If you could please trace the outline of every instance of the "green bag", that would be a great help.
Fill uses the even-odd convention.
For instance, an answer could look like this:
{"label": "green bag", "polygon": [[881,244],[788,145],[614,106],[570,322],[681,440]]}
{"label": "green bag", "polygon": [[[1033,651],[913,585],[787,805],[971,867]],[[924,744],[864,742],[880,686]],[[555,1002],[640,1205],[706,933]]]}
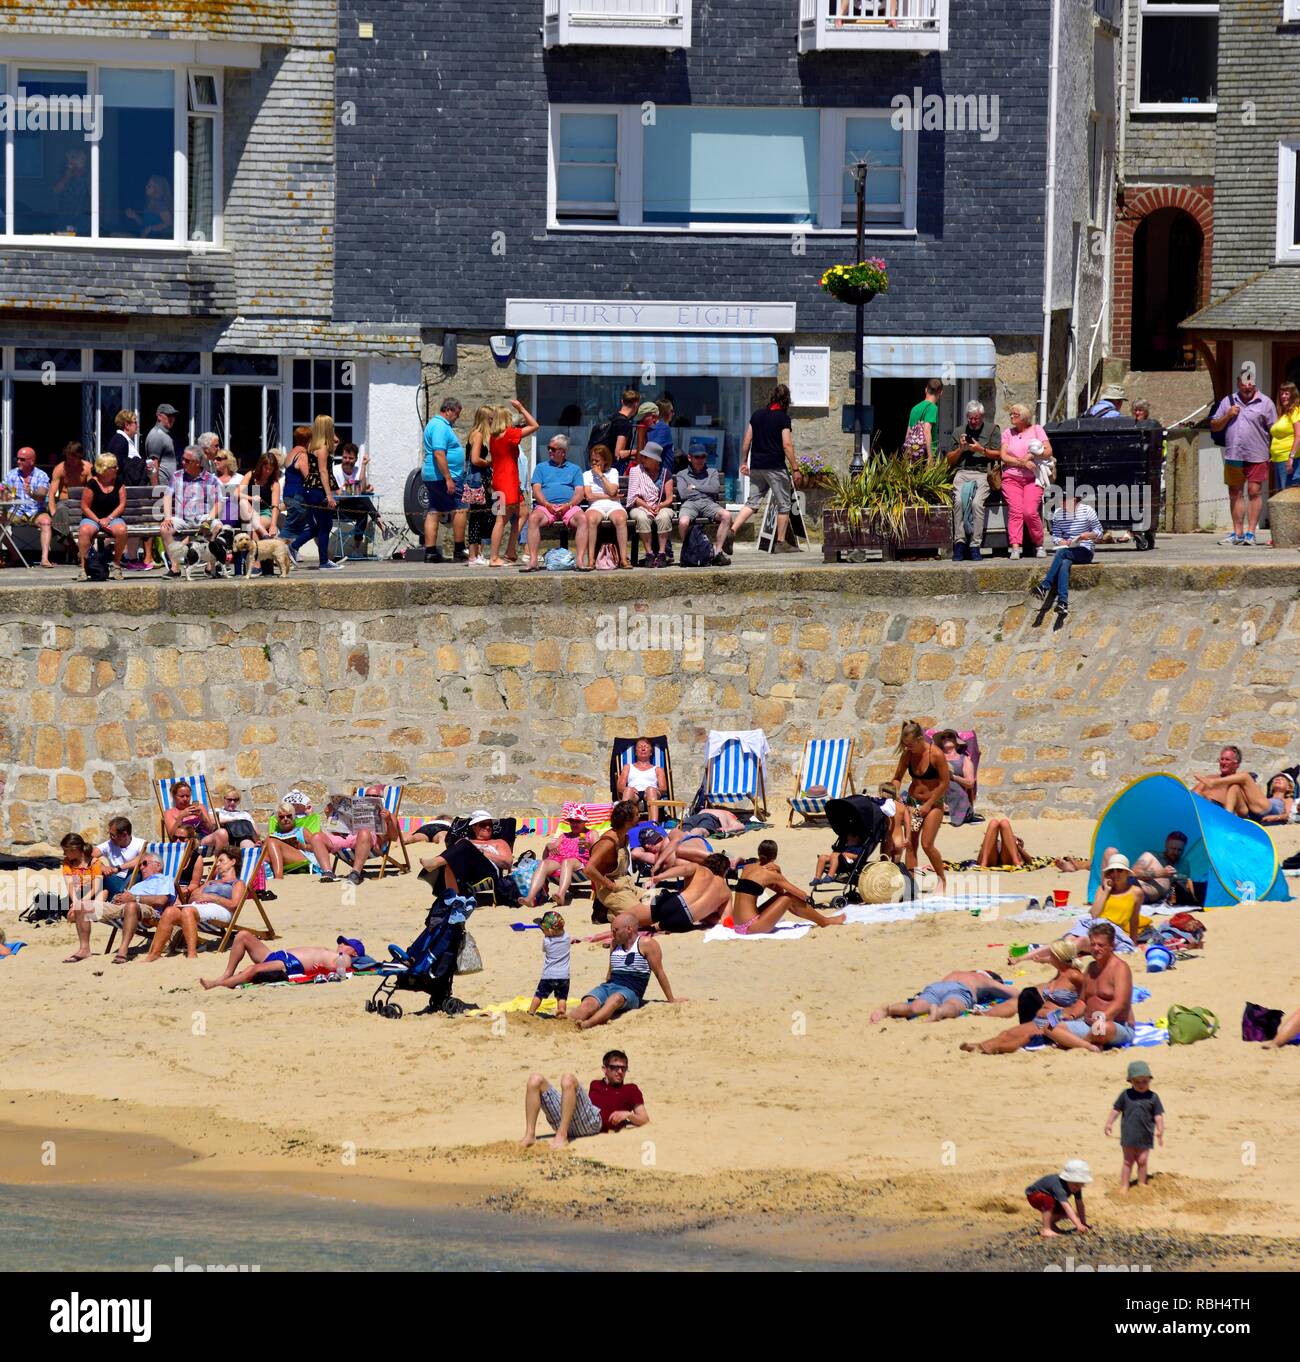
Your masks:
{"label": "green bag", "polygon": [[1175,1004],[1167,1010],[1169,1044],[1189,1044],[1215,1036],[1221,1027],[1216,1015],[1207,1008],[1190,1008]]}

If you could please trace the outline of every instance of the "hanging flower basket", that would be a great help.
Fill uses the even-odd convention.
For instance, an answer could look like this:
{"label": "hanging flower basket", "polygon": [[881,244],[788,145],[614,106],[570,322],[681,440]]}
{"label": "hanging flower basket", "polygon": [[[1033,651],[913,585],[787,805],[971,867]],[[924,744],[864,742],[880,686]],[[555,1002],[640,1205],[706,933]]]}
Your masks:
{"label": "hanging flower basket", "polygon": [[852,304],[867,303],[879,293],[887,291],[889,282],[885,262],[877,257],[853,264],[843,264],[830,267],[822,276],[820,282],[823,289],[839,301]]}

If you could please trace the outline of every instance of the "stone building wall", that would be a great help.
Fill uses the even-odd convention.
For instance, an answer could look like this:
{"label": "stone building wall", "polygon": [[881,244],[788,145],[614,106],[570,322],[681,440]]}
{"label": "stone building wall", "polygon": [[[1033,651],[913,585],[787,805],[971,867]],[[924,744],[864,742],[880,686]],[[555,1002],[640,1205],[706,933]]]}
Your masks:
{"label": "stone building wall", "polygon": [[1128,779],[1151,770],[1211,769],[1221,743],[1238,742],[1261,775],[1295,761],[1300,623],[1295,590],[1282,568],[1170,569],[1137,555],[1078,572],[1073,615],[1065,631],[1036,626],[1023,598],[1029,570],[802,569],[793,595],[769,573],[696,573],[673,600],[645,601],[642,584],[621,577],[456,584],[410,581],[122,587],[0,592],[0,846],[56,841],[69,828],[101,834],[110,814],[127,811],[139,827],[156,828],[152,778],[202,768],[214,790],[229,780],[246,791],[262,818],[291,784],[318,798],[358,780],[404,781],[409,813],[489,807],[502,813],[556,811],[565,798],[606,799],[609,739],[643,730],[670,735],[678,795],[692,794],[708,729],[763,727],[773,746],[768,787],[775,817],[783,817],[801,744],[812,735],[855,735],[859,788],[892,774],[897,726],[907,718],[976,728],[982,741],[981,806],[985,813],[1092,817]]}

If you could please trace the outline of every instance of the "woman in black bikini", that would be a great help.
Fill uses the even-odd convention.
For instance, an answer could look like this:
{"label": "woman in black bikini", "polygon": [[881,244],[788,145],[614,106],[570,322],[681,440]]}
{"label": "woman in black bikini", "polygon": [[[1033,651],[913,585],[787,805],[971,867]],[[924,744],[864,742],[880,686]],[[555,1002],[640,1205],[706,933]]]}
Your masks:
{"label": "woman in black bikini", "polygon": [[[777,842],[766,838],[757,846],[758,863],[742,866],[735,888],[732,911],[734,931],[743,936],[770,933],[786,912],[820,927],[844,924],[845,914],[825,915],[813,908],[807,894],[784,877],[776,860],[778,849]],[[776,893],[759,909],[758,902],[760,896],[770,890]]]}
{"label": "woman in black bikini", "polygon": [[898,747],[900,755],[894,775],[894,783],[900,786],[905,772],[912,778],[906,799],[910,807],[910,824],[906,863],[908,869],[915,869],[918,857],[918,842],[935,870],[941,892],[946,887],[945,864],[936,847],[937,834],[942,825],[945,811],[945,798],[951,779],[950,768],[942,750],[931,741],[917,722],[909,720],[902,725]]}

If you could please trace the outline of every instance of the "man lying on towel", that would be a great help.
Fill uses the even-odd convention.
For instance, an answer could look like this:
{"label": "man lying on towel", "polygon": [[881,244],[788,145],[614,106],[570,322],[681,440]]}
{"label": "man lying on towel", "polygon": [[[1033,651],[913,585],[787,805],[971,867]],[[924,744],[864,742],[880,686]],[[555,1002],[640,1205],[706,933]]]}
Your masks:
{"label": "man lying on towel", "polygon": [[[218,987],[235,988],[247,983],[283,982],[290,978],[309,978],[330,974],[345,975],[351,971],[357,958],[366,955],[361,940],[339,936],[335,948],[301,948],[294,952],[283,950],[271,951],[266,943],[249,931],[241,931],[235,935],[224,976],[217,979],[201,979],[202,986],[208,990]],[[243,969],[238,968],[245,957],[254,963]]]}

